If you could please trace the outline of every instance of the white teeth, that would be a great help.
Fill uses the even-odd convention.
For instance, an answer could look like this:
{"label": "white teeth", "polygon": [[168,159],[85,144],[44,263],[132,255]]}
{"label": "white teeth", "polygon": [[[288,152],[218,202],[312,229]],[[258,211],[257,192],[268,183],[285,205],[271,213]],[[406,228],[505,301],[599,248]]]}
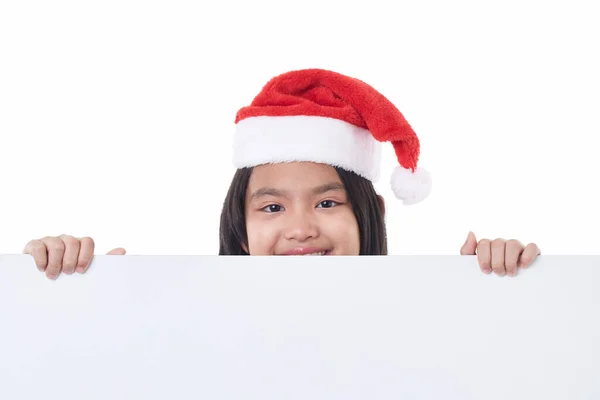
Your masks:
{"label": "white teeth", "polygon": [[303,254],[303,256],[321,256],[325,254],[325,251],[321,251],[323,252],[319,252],[307,254]]}

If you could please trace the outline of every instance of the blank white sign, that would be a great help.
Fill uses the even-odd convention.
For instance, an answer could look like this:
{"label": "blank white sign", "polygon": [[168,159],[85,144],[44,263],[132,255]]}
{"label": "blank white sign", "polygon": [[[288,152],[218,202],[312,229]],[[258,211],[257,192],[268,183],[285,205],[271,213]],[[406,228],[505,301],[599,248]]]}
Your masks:
{"label": "blank white sign", "polygon": [[600,256],[540,256],[533,266],[513,278],[481,274],[475,256],[300,257],[138,256],[96,256],[87,274],[60,277],[52,282],[36,269],[30,255],[0,255],[0,399],[107,399],[112,398],[181,399],[600,399]]}

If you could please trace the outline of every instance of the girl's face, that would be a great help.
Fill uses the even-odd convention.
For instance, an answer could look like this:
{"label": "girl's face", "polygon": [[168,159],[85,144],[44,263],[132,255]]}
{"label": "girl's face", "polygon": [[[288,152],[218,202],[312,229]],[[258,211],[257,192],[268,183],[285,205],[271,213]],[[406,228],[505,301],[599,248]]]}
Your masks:
{"label": "girl's face", "polygon": [[329,165],[306,162],[293,162],[258,166],[254,168],[248,184],[246,195],[245,207],[248,248],[243,249],[251,255],[301,255],[305,254],[324,255],[359,255],[360,249],[359,228],[345,189],[335,169]]}

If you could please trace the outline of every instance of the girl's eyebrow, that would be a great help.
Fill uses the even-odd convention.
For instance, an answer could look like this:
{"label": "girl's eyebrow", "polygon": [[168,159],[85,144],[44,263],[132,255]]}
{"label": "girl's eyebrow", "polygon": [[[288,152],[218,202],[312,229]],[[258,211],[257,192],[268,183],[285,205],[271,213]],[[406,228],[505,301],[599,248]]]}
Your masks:
{"label": "girl's eyebrow", "polygon": [[[254,200],[261,197],[265,196],[284,197],[288,197],[288,193],[289,192],[269,187],[265,187],[259,189],[252,193],[251,200]],[[312,191],[313,194],[321,194],[330,191],[345,191],[345,187],[340,183],[336,182],[332,182],[313,188]]]}
{"label": "girl's eyebrow", "polygon": [[284,197],[287,195],[287,192],[279,190],[274,188],[265,187],[259,189],[252,193],[251,197],[251,201],[252,200],[265,196]]}
{"label": "girl's eyebrow", "polygon": [[322,194],[329,191],[345,191],[345,186],[341,183],[336,182],[332,182],[332,183],[325,184],[317,187],[312,190],[313,194]]}

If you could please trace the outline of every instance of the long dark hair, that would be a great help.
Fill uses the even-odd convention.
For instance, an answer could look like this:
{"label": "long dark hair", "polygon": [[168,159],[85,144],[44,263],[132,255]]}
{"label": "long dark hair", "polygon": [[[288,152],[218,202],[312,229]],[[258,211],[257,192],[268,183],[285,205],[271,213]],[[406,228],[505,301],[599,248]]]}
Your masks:
{"label": "long dark hair", "polygon": [[[387,240],[383,209],[372,183],[372,182],[352,172],[336,167],[337,172],[346,190],[356,218],[358,223],[360,238],[360,255],[387,255]],[[245,201],[248,184],[253,168],[243,168],[236,170],[223,205],[220,222],[219,237],[220,246],[218,255],[249,255],[243,248],[241,244],[247,244],[247,237],[245,211]]]}

